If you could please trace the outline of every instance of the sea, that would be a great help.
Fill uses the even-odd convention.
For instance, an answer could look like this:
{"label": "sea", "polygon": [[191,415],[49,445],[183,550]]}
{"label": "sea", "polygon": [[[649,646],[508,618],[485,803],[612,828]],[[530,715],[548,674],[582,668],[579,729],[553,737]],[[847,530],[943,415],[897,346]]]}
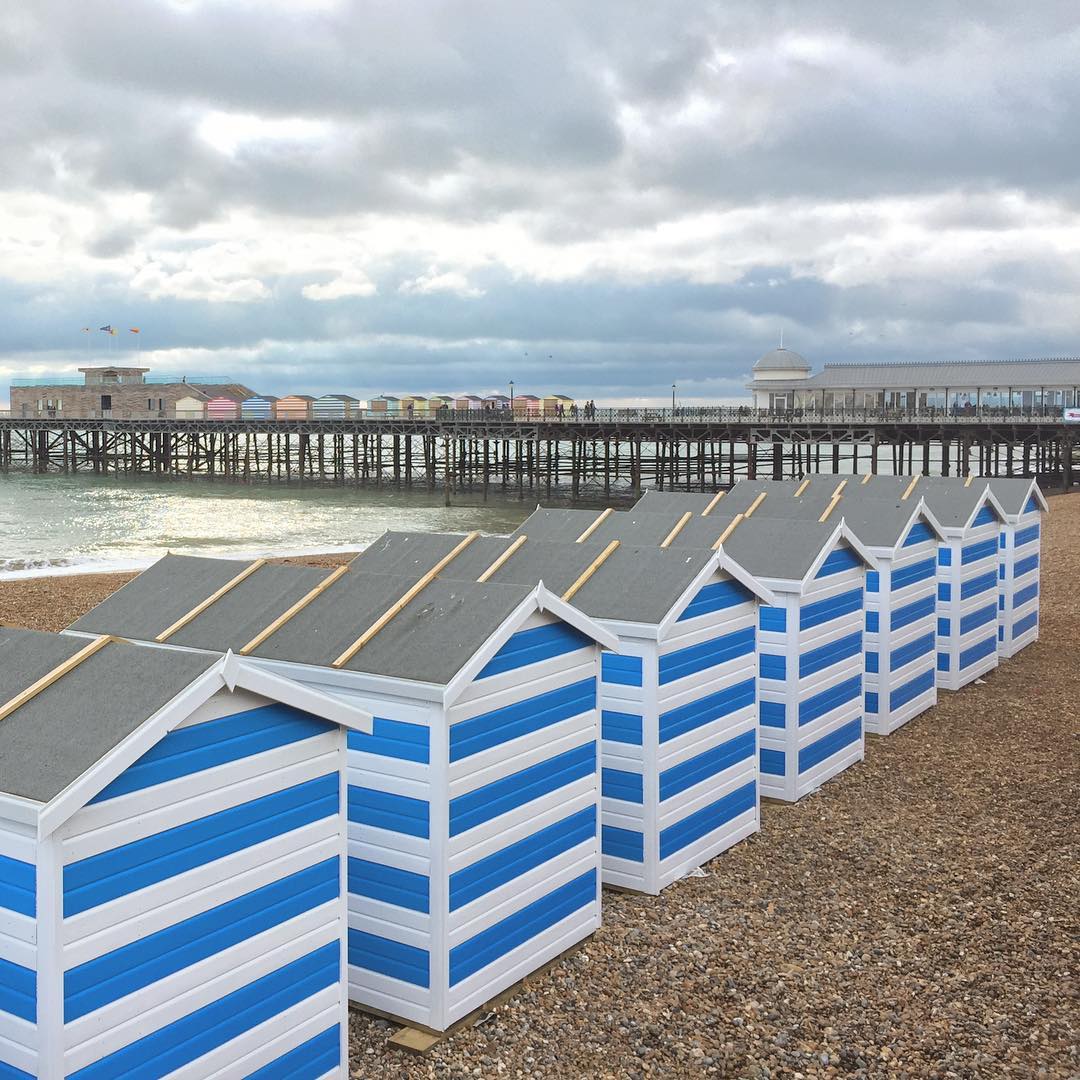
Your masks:
{"label": "sea", "polygon": [[312,486],[214,484],[210,481],[19,474],[0,477],[0,580],[47,575],[143,569],[168,552],[191,555],[246,557],[358,551],[387,530],[504,533],[512,531],[533,510],[533,503],[516,499],[484,502],[470,496],[446,508],[442,493]]}

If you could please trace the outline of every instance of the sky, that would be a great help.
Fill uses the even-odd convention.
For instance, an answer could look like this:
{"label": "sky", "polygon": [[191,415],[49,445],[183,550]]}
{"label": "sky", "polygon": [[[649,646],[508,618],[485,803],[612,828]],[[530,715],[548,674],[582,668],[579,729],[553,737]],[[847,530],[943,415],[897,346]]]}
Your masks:
{"label": "sky", "polygon": [[137,362],[158,374],[226,375],[264,393],[437,393],[560,392],[611,403],[681,401],[737,401],[756,358],[783,339],[818,368],[823,362],[984,359],[1076,354],[1080,317],[1080,15],[1074,2],[919,0],[890,5],[817,0],[452,2],[401,0],[40,0],[0,6],[0,394],[11,377],[68,374],[84,363]]}

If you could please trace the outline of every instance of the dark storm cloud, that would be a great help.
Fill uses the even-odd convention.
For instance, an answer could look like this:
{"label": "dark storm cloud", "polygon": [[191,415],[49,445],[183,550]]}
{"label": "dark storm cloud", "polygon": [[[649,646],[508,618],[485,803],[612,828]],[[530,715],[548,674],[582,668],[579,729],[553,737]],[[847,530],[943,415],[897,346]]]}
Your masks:
{"label": "dark storm cloud", "polygon": [[[612,1],[324,3],[43,0],[0,9],[0,200],[33,195],[51,199],[58,238],[36,269],[31,241],[0,251],[0,355],[61,354],[82,322],[122,317],[152,325],[156,348],[217,350],[251,365],[247,380],[271,391],[312,370],[304,356],[316,349],[321,387],[373,391],[410,383],[448,389],[499,383],[509,372],[593,394],[647,394],[676,377],[708,393],[730,395],[782,325],[812,361],[1068,351],[1078,326],[1069,304],[1080,188],[1076,176],[1080,114],[1079,30],[1071,3],[915,2],[903,4]],[[253,252],[230,267],[183,261],[232,236]],[[413,227],[400,246],[351,237],[358,224]],[[264,237],[297,254],[294,266],[257,248]],[[353,271],[353,295],[322,300],[335,282]],[[727,213],[713,233],[684,223]],[[943,234],[956,238],[952,251],[927,250]],[[449,271],[465,284],[437,287]],[[455,238],[425,240],[447,226]]]}

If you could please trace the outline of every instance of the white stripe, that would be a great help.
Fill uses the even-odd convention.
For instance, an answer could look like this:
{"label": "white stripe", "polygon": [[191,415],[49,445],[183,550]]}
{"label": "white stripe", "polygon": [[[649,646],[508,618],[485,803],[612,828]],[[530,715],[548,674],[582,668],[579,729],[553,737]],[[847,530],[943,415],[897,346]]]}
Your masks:
{"label": "white stripe", "polygon": [[39,1036],[36,1024],[0,1010],[0,1060],[8,1063],[33,1075],[37,1075],[37,1047]]}
{"label": "white stripe", "polygon": [[37,834],[36,825],[5,820],[0,823],[0,855],[31,864],[36,864],[37,846]]}
{"label": "white stripe", "polygon": [[349,998],[361,1006],[380,1010],[413,1022],[430,1025],[432,1018],[431,993],[429,989],[400,980],[351,964],[348,969],[348,988]]}
{"label": "white stripe", "polygon": [[350,844],[354,842],[364,842],[376,851],[396,851],[423,859],[430,863],[431,855],[431,843],[429,839],[374,827],[350,820],[348,824],[348,835]]}
{"label": "white stripe", "polygon": [[202,866],[64,920],[64,968],[68,970],[204,912],[337,855],[339,817],[333,816]]}
{"label": "white stripe", "polygon": [[[329,943],[339,941],[338,900],[319,911],[333,910],[335,917],[321,926],[285,941],[275,948],[268,947],[274,933],[249,941],[204,963],[208,966],[213,963],[224,970],[212,978],[200,977],[185,991],[169,993],[164,1000],[147,1008],[144,1002],[151,992],[172,980],[165,980],[127,999],[67,1025],[66,1032],[70,1041],[65,1063],[68,1072],[76,1071],[173,1022],[233,992]],[[120,1016],[122,1005],[131,1016],[125,1021],[102,1030],[112,1019],[113,1009]],[[223,964],[220,957],[236,954],[231,963]],[[311,912],[300,919],[311,917]]]}
{"label": "white stripe", "polygon": [[[514,704],[525,702],[544,694],[595,676],[595,654],[591,645],[576,653],[557,657],[513,671],[518,676],[511,685],[499,691],[458,703],[448,710],[447,720],[451,728],[457,724]],[[528,675],[527,681],[522,681],[521,674],[525,670]],[[567,662],[569,656],[577,656],[572,665]]]}
{"label": "white stripe", "polygon": [[[380,764],[376,763],[374,768],[366,768],[357,760],[361,755],[351,749],[347,753],[347,774],[349,786],[361,787],[429,802],[429,785],[428,779],[408,778],[392,775],[382,770]],[[372,755],[362,755],[369,760],[372,761]]]}
{"label": "white stripe", "polygon": [[36,919],[3,910],[0,919],[3,928],[0,932],[0,958],[36,971],[36,936],[37,926]]}
{"label": "white stripe", "polygon": [[[114,809],[106,810],[111,803],[95,804],[78,811],[70,820],[80,832],[62,841],[63,858],[65,865],[156,834],[338,770],[336,749],[297,761],[295,745],[285,748],[281,766],[272,770],[258,769],[252,758],[169,783],[185,785],[188,798],[165,805],[157,795],[166,784],[140,792],[138,802],[127,803],[121,814]],[[83,823],[83,814],[93,826]],[[230,777],[227,772],[240,765]]]}
{"label": "white stripe", "polygon": [[348,919],[350,928],[417,948],[430,953],[432,938],[430,930],[430,919],[425,917],[426,926],[409,926],[402,921],[401,916],[406,910],[350,893]]}

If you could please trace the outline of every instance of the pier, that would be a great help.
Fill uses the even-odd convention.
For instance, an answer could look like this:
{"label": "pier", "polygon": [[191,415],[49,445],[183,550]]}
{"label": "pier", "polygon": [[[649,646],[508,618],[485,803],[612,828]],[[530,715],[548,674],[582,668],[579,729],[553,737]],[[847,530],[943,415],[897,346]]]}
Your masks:
{"label": "pier", "polygon": [[790,479],[813,473],[900,473],[1035,477],[1044,487],[1070,489],[1077,477],[1076,427],[1057,415],[970,415],[862,413],[798,416],[757,413],[744,408],[685,409],[669,410],[599,409],[591,419],[517,416],[492,411],[450,412],[438,417],[370,416],[346,420],[0,419],[0,470],[209,478],[238,482],[261,480],[423,488],[459,492],[528,496],[612,497],[636,495],[646,486],[666,490],[714,490],[743,478]]}

